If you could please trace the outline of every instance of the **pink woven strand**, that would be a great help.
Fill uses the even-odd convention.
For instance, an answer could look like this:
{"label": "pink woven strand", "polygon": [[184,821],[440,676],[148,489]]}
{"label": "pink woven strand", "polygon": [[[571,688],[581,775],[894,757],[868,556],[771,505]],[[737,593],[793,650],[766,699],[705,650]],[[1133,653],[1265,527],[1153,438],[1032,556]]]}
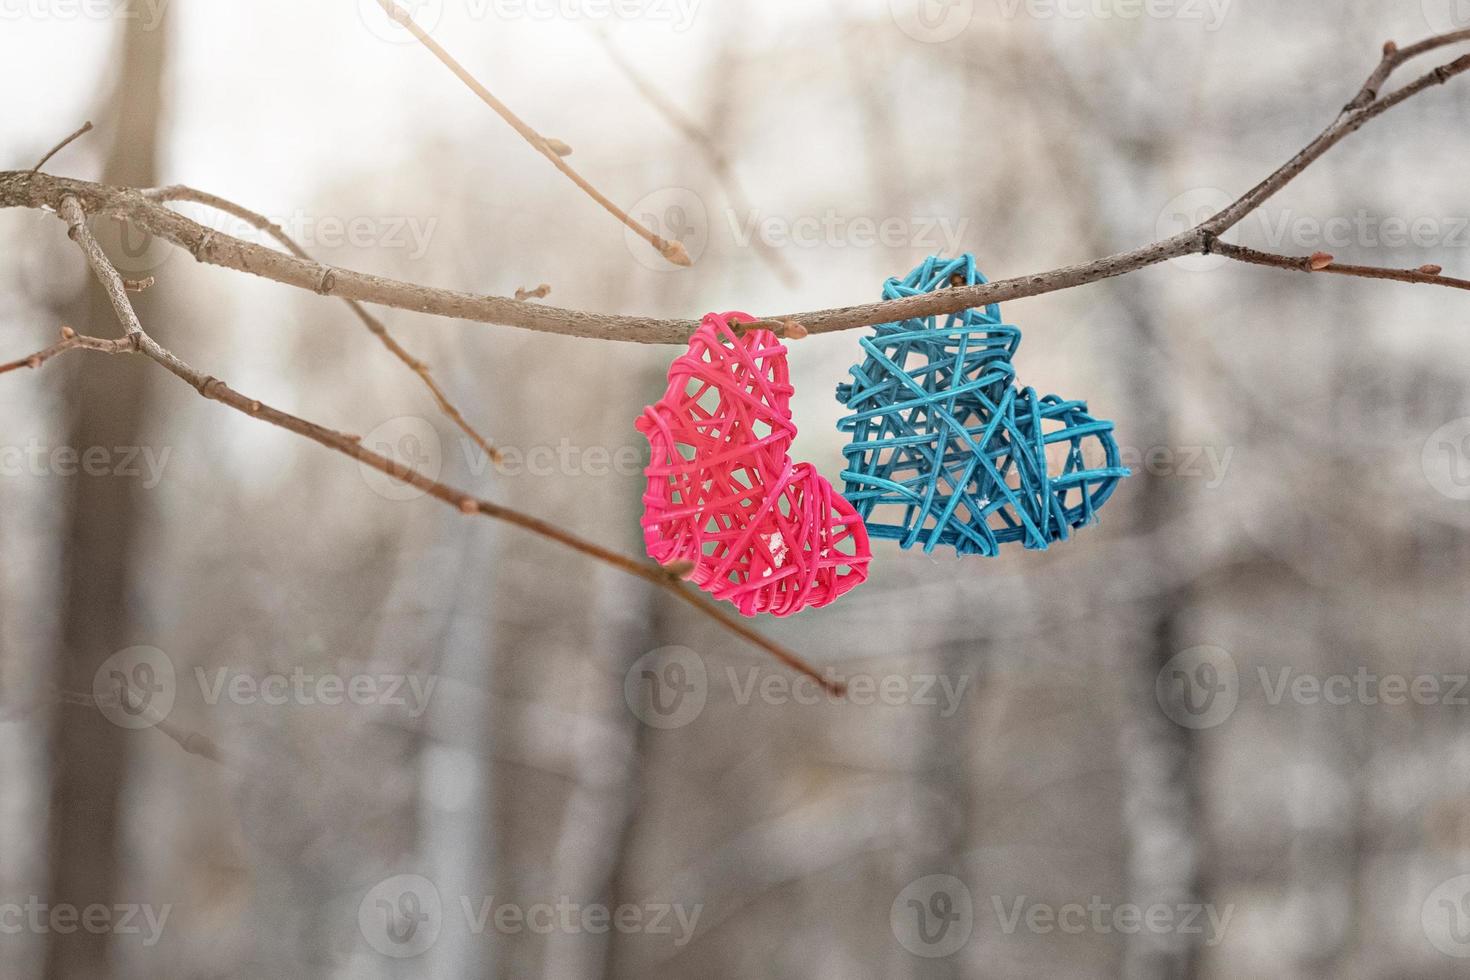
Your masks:
{"label": "pink woven strand", "polygon": [[747,313],[707,314],[684,354],[671,364],[666,392],[635,423],[652,444],[642,523],[649,555],[662,564],[686,559],[695,565],[691,578],[702,589],[731,602],[747,617],[765,611],[779,616],[830,603],[866,579],[870,553],[867,530],[851,505],[808,462],[793,463],[788,452],[796,431],[789,408],[791,394],[785,348],[771,331],[758,330],[737,336],[728,324],[753,321]]}

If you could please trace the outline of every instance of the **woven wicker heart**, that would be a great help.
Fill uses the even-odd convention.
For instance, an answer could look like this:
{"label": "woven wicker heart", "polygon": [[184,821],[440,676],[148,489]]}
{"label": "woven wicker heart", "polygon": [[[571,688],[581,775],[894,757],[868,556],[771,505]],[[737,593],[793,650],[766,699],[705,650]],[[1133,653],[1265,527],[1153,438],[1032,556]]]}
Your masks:
{"label": "woven wicker heart", "polygon": [[791,419],[786,350],[771,331],[757,330],[737,336],[728,322],[751,322],[747,314],[706,315],[686,352],[670,366],[667,391],[635,423],[652,444],[642,523],[648,554],[663,565],[683,558],[695,564],[691,580],[714,596],[731,601],[745,615],[767,612],[780,616],[831,602],[865,580],[870,553],[866,528],[854,509],[809,463],[791,461],[788,450],[797,430]]}
{"label": "woven wicker heart", "polygon": [[[1129,470],[1121,466],[1111,422],[1090,417],[1085,404],[1017,387],[1011,359],[1020,343],[1020,330],[1001,321],[997,305],[948,315],[941,326],[933,316],[879,325],[873,337],[861,340],[866,360],[851,369],[854,382],[838,386],[837,396],[853,413],[839,421],[839,428],[853,434],[846,448],[845,493],[865,519],[871,536],[899,541],[904,549],[921,542],[926,553],[945,543],[961,554],[995,555],[1002,543],[1021,541],[1026,548],[1043,549],[1091,521]],[[968,254],[952,260],[931,257],[904,279],[886,282],[883,299],[896,299],[951,286],[986,282]]]}

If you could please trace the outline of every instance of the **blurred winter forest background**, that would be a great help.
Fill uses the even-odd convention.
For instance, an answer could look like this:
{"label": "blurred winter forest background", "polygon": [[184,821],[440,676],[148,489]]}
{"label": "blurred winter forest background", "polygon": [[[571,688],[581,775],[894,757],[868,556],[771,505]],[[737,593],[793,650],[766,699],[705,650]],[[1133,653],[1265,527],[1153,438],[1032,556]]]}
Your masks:
{"label": "blurred winter forest background", "polygon": [[[1470,954],[1470,663],[1470,303],[1452,290],[1260,269],[1198,257],[1003,307],[1027,335],[1016,362],[1022,383],[1081,399],[1112,420],[1134,470],[1095,525],[1051,550],[963,560],[876,543],[871,581],[832,607],[757,626],[855,685],[839,704],[664,594],[534,536],[441,506],[298,438],[207,401],[145,360],[78,353],[0,382],[0,975],[26,977],[1463,977]],[[1376,63],[1380,46],[1470,24],[1461,1],[909,0],[815,4],[694,0],[418,2],[414,16],[615,200],[688,246],[696,265],[674,270],[581,195],[369,1],[0,0],[0,168],[28,167],[85,118],[98,125],[46,169],[121,185],[188,183],[271,215],[322,262],[499,296],[546,282],[557,306],[680,317],[727,309],[775,313],[865,302],[931,252],[973,251],[992,278],[1052,269],[1175,233],[1261,179],[1328,123]],[[508,457],[492,465],[338,301],[216,268],[107,223],[95,229],[126,275],[157,278],[136,304],[155,338],[252,397],[364,438],[447,481],[637,555],[645,443],[632,427],[677,349],[564,338],[383,310],[386,323]],[[1470,82],[1459,78],[1404,105],[1349,139],[1226,237],[1273,251],[1470,275]],[[0,361],[44,347],[61,325],[116,336],[108,305],[53,215],[0,212]],[[842,465],[834,388],[858,359],[857,330],[792,343],[796,452],[835,481]],[[175,730],[207,736],[232,764],[190,754],[146,717],[84,703],[119,674],[145,686]],[[178,205],[213,228],[259,239],[233,219]]]}

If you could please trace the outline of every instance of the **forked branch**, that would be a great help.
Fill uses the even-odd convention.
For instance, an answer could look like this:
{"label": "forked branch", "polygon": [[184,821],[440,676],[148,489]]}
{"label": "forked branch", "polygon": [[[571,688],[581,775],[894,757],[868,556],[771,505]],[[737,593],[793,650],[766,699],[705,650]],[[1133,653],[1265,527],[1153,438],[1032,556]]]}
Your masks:
{"label": "forked branch", "polygon": [[[96,243],[84,223],[88,215],[112,215],[190,252],[196,259],[348,300],[365,324],[406,363],[417,364],[358,303],[369,303],[559,334],[648,343],[685,343],[697,325],[694,321],[622,316],[547,307],[515,299],[452,291],[326,266],[312,260],[264,218],[221,198],[181,187],[150,191],[109,186],[28,171],[0,172],[0,207],[25,207],[54,211],[63,218],[109,298],[125,335],[119,339],[83,337],[67,330],[57,344],[0,367],[0,373],[37,366],[72,349],[143,354],[195,388],[203,396],[331,448],[463,511],[512,524],[641,578],[670,593],[828,689],[840,693],[840,687],[790,651],[768,639],[679,581],[686,569],[659,566],[614,552],[533,516],[473,496],[364,448],[358,439],[265,405],[198,371],[155,342],[142,327],[127,295],[129,286]],[[1404,270],[1338,264],[1325,254],[1293,259],[1225,243],[1218,239],[1348,135],[1395,106],[1470,69],[1470,54],[1450,61],[1387,94],[1380,94],[1392,73],[1409,59],[1470,38],[1470,30],[1441,35],[1402,49],[1390,44],[1368,80],[1325,131],[1264,180],[1193,229],[1145,246],[1076,265],[975,286],[953,288],[899,300],[778,316],[746,326],[770,329],[789,338],[937,314],[1060,290],[1123,274],[1191,253],[1215,252],[1249,264],[1468,289],[1470,281],[1444,276],[1438,265]],[[626,222],[632,223],[561,161],[557,147],[531,130],[464,72],[389,0],[378,1],[408,27],[559,168]],[[289,251],[283,252],[206,228],[165,206],[168,200],[193,200],[237,215],[275,236]],[[415,368],[455,423],[472,432],[426,373]]]}

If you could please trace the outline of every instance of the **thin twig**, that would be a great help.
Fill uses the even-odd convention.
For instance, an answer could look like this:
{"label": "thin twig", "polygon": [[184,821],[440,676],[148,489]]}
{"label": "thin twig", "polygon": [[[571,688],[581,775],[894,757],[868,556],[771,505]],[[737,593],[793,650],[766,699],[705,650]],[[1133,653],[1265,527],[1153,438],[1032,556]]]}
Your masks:
{"label": "thin twig", "polygon": [[[606,31],[596,31],[595,35],[607,53],[610,61],[624,76],[639,94],[669,125],[682,134],[704,154],[710,168],[722,186],[731,205],[740,211],[750,213],[751,205],[727,155],[714,139],[687,114],[655,87],[621,52]],[[797,285],[796,273],[787,259],[759,235],[753,238],[756,253],[787,287]]]}
{"label": "thin twig", "polygon": [[26,357],[0,365],[0,374],[25,368],[36,369],[52,358],[73,349],[85,349],[111,353],[129,352],[134,349],[132,340],[128,338],[108,339],[96,338],[77,334],[68,327],[63,327],[60,341]]}
{"label": "thin twig", "polygon": [[[150,702],[144,702],[141,707],[142,714],[149,722],[149,727],[160,731],[186,752],[196,755],[231,769],[237,768],[216,743],[207,736],[170,720]],[[57,690],[55,697],[56,702],[95,708],[99,707],[97,699],[92,694],[62,690]]]}
{"label": "thin twig", "polygon": [[[355,300],[345,299],[347,305],[365,327],[398,359],[417,375],[435,400],[441,412],[484,451],[492,462],[502,462],[502,453],[474,427],[467,420],[460,410],[452,403],[433,377],[427,364],[414,356],[398,343],[382,322]],[[310,255],[277,224],[265,216],[219,196],[184,185],[173,185],[142,191],[144,197],[157,202],[183,201],[195,203],[226,213],[269,235],[298,258],[310,261]]]}
{"label": "thin twig", "polygon": [[[190,251],[199,261],[247,272],[323,294],[456,318],[503,324],[543,332],[620,341],[684,344],[697,327],[697,322],[587,312],[519,302],[514,299],[439,289],[327,266],[213,231],[151,200],[138,191],[34,173],[0,172],[0,206],[56,208],[64,195],[77,196],[88,213],[119,215],[144,231]],[[1409,98],[1470,69],[1469,54],[1437,68],[1388,95],[1342,114],[1329,128],[1269,176],[1201,225],[1153,244],[1050,271],[864,305],[780,315],[746,325],[746,329],[765,328],[785,337],[788,323],[796,323],[812,334],[932,315],[1047,293],[1129,273],[1173,258],[1208,250],[1223,232],[1238,223],[1349,134]]]}
{"label": "thin twig", "polygon": [[331,448],[404,483],[409,484],[467,514],[480,514],[519,527],[638,577],[674,595],[734,633],[762,649],[787,666],[806,675],[834,694],[842,695],[843,685],[819,673],[815,667],[787,648],[761,635],[714,603],[686,587],[675,570],[620,554],[531,515],[479,498],[425,476],[417,470],[364,448],[358,439],[282,411],[244,395],[217,378],[202,373],[153,340],[140,325],[132,309],[123,280],[87,230],[84,211],[75,197],[64,197],[58,213],[67,224],[70,236],[77,241],[128,333],[127,350],[142,353],[210,399]]}
{"label": "thin twig", "polygon": [[1305,257],[1295,257],[1266,252],[1223,242],[1215,242],[1210,251],[1244,263],[1314,273],[1322,272],[1370,279],[1389,280],[1406,283],[1437,285],[1470,291],[1470,280],[1446,276],[1432,270],[1438,267],[1429,266],[1411,270],[1338,263],[1323,253]]}
{"label": "thin twig", "polygon": [[93,123],[89,120],[50,149],[32,169],[32,172],[37,172],[58,153],[72,142],[89,132],[93,129]]}
{"label": "thin twig", "polygon": [[[519,302],[514,299],[439,289],[323,265],[211,230],[151,200],[138,191],[36,173],[0,172],[0,206],[53,208],[68,194],[80,199],[88,213],[122,216],[144,231],[186,249],[200,261],[250,273],[323,294],[456,318],[503,324],[543,332],[602,339],[649,343],[686,343],[698,322],[596,313]],[[1177,257],[1205,251],[1224,232],[1258,207],[1349,134],[1401,102],[1470,68],[1470,55],[1431,71],[1389,95],[1345,113],[1310,144],[1245,194],[1197,227],[1158,242],[1087,262],[1038,273],[877,303],[777,316],[747,326],[769,329],[784,337],[787,321],[799,324],[812,334],[945,313],[1057,291],[1128,273]]]}
{"label": "thin twig", "polygon": [[388,16],[408,30],[456,76],[530,144],[575,184],[621,222],[649,243],[672,264],[686,267],[693,264],[681,242],[662,238],[635,220],[594,187],[563,159],[564,144],[543,137],[522,120],[506,105],[497,98],[412,19],[409,11],[391,0],[377,0]]}
{"label": "thin twig", "polygon": [[[459,319],[508,325],[541,332],[627,342],[686,344],[698,321],[617,315],[566,309],[420,285],[323,265],[211,230],[147,198],[139,191],[37,173],[0,171],[0,207],[57,208],[65,195],[78,197],[87,213],[122,217],[143,231],[188,250],[200,261],[253,274],[322,294]],[[1435,69],[1390,94],[1343,113],[1330,127],[1268,177],[1199,226],[1153,244],[1049,271],[876,303],[777,316],[745,325],[745,329],[768,328],[785,337],[786,323],[797,323],[810,333],[828,332],[939,314],[1053,292],[1129,273],[1167,260],[1208,250],[1223,232],[1243,219],[1349,134],[1409,98],[1470,69],[1470,54]],[[1459,32],[1427,40],[1404,50],[1425,50],[1464,39]]]}
{"label": "thin twig", "polygon": [[1382,86],[1396,69],[1412,58],[1434,50],[1470,39],[1470,29],[1463,29],[1433,37],[1404,48],[1391,41],[1385,43],[1380,63],[1355,96],[1345,107],[1344,112],[1362,108],[1376,99]]}
{"label": "thin twig", "polygon": [[1355,108],[1345,109],[1331,125],[1288,161],[1225,209],[1203,222],[1196,231],[1215,236],[1222,234],[1260,206],[1340,141],[1373,119],[1430,87],[1445,83],[1451,78],[1470,69],[1470,55],[1465,55],[1435,69],[1387,95]]}
{"label": "thin twig", "polygon": [[[127,295],[127,286],[85,227],[85,214],[110,214],[190,251],[197,259],[341,298],[563,334],[645,342],[684,342],[696,325],[691,321],[615,316],[538,306],[511,299],[442,290],[334,268],[204,228],[137,190],[53,177],[42,172],[0,172],[0,205],[57,210],[104,287],[127,336],[119,341],[72,337],[2,369],[33,366],[70,349],[141,352],[211,399],[325,445],[462,510],[510,523],[637,576],[673,594],[829,689],[836,687],[793,653],[765,638],[678,581],[681,569],[664,568],[613,552],[537,518],[471,496],[362,447],[357,439],[266,406],[195,370],[145,334]],[[973,287],[959,287],[895,301],[778,317],[748,325],[795,336],[935,314],[1058,290],[1115,276],[1187,254],[1216,250],[1245,262],[1465,288],[1465,281],[1442,276],[1435,266],[1412,271],[1338,265],[1322,255],[1297,260],[1230,246],[1217,239],[1350,133],[1407,99],[1470,69],[1470,55],[1458,58],[1379,98],[1377,91],[1407,57],[1470,38],[1470,31],[1431,38],[1401,51],[1389,48],[1369,79],[1370,96],[1355,98],[1332,125],[1277,170],[1230,205],[1195,228],[1159,242],[1078,265]],[[506,110],[502,113],[542,152],[558,159],[555,149]],[[378,0],[397,19],[416,29],[392,0]],[[416,31],[431,50],[443,51]]]}

